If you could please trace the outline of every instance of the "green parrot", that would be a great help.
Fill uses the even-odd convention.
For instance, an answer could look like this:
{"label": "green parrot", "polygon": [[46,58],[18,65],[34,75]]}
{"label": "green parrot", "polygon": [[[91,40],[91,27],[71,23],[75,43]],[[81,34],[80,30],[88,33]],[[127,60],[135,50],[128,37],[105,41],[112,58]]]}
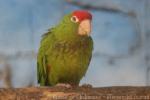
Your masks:
{"label": "green parrot", "polygon": [[87,70],[92,56],[93,45],[93,41],[90,35],[91,31],[91,26],[92,16],[88,11],[82,10],[76,10],[64,16],[62,20],[55,27],[51,28],[48,32],[43,35],[37,57],[37,71],[38,83],[42,86],[53,86],[57,84],[68,84],[78,86],[80,81],[81,80],[83,76],[85,76]]}

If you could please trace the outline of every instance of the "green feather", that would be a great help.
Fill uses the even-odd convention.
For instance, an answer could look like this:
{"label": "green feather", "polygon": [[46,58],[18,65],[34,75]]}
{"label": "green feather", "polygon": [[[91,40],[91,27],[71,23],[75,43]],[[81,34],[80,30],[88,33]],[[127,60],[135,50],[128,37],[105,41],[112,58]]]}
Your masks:
{"label": "green feather", "polygon": [[77,23],[70,22],[71,14],[69,14],[65,16],[59,24],[50,30],[44,35],[43,36],[39,50],[37,58],[37,66],[38,82],[43,86],[47,85],[52,86],[58,83],[67,83],[71,84],[78,85],[80,81],[85,74],[87,70],[92,56],[93,44],[92,38],[87,36],[81,36],[77,34],[79,24]]}

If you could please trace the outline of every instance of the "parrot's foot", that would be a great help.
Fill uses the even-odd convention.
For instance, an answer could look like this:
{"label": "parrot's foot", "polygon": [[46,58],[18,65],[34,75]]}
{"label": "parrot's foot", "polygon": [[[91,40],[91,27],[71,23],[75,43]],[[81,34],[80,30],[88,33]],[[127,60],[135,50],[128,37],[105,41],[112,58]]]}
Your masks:
{"label": "parrot's foot", "polygon": [[64,87],[70,89],[68,88],[72,88],[73,87],[69,84],[62,83],[58,83],[57,85],[56,83],[56,87]]}
{"label": "parrot's foot", "polygon": [[81,87],[86,88],[92,88],[92,85],[88,84],[84,84],[82,85],[81,86]]}

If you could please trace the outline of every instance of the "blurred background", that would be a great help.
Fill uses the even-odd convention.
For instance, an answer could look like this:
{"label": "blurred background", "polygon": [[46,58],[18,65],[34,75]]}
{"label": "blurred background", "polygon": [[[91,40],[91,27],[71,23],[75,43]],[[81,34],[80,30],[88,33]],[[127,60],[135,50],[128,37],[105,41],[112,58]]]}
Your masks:
{"label": "blurred background", "polygon": [[36,56],[39,46],[40,39],[42,34],[46,32],[51,27],[58,23],[60,19],[63,15],[72,11],[76,9],[82,9],[89,10],[93,15],[93,23],[92,37],[94,40],[94,48],[93,57],[88,70],[86,76],[82,79],[81,84],[86,83],[93,85],[94,87],[113,86],[121,86],[125,85],[134,86],[143,86],[150,85],[150,0],[0,0],[0,87],[20,87],[35,86],[37,85],[36,68]]}

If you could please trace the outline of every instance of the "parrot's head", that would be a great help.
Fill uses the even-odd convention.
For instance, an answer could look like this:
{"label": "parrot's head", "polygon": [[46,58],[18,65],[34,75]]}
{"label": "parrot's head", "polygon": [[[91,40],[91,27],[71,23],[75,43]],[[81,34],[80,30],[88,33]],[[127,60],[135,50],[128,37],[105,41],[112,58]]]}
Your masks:
{"label": "parrot's head", "polygon": [[89,12],[81,10],[77,10],[73,12],[71,18],[70,17],[71,22],[77,24],[78,28],[78,30],[77,34],[82,35],[88,35],[89,36],[91,32],[91,24],[92,16]]}
{"label": "parrot's head", "polygon": [[81,10],[76,10],[72,12],[71,13],[64,16],[61,22],[62,26],[63,24],[63,31],[64,29],[65,33],[69,33],[67,34],[65,35],[70,35],[72,34],[80,36],[90,36],[91,30],[91,25],[92,17],[91,13],[87,12],[89,11]]}

